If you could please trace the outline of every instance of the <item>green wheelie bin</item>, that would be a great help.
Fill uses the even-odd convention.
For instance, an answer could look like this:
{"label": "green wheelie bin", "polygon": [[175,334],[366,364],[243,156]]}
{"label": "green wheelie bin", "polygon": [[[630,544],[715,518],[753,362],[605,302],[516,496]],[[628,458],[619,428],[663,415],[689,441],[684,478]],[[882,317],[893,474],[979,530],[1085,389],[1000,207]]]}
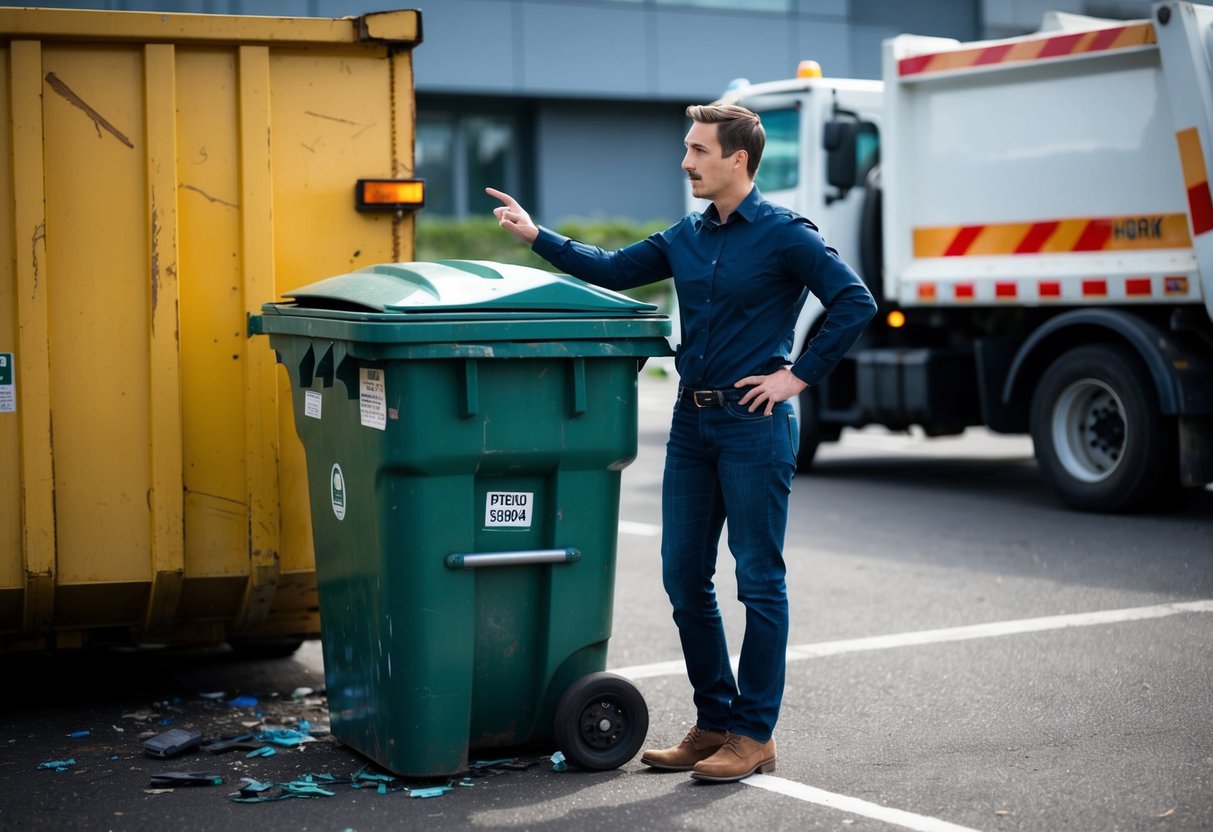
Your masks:
{"label": "green wheelie bin", "polygon": [[323,653],[333,735],[394,774],[437,777],[466,770],[469,750],[556,742],[571,763],[597,771],[618,767],[636,754],[647,732],[648,708],[631,682],[604,671],[611,627],[621,472],[637,455],[637,371],[648,356],[668,355],[669,319],[649,304],[539,269],[480,261],[453,260],[378,265],[288,292],[288,302],[268,303],[251,322],[252,333],[265,333],[290,377],[295,425],[305,450],[318,584]]}

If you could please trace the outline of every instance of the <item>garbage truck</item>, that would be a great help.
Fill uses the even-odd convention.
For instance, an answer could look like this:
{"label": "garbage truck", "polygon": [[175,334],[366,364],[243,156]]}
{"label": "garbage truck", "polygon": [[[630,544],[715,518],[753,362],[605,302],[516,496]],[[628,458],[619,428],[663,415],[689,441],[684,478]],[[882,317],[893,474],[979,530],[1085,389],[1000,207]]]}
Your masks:
{"label": "garbage truck", "polygon": [[75,649],[100,644],[214,645],[229,641],[254,650],[283,652],[321,631],[303,449],[293,427],[289,385],[265,339],[249,339],[248,316],[307,276],[412,259],[415,210],[424,200],[424,183],[413,176],[414,104],[411,50],[421,42],[421,14],[405,9],[342,19],[0,8],[0,192],[0,520],[0,651]]}
{"label": "garbage truck", "polygon": [[[870,286],[882,311],[831,377],[800,395],[801,469],[808,469],[820,443],[839,439],[842,429],[873,425],[937,438],[981,426],[998,433],[1031,434],[1041,476],[1065,505],[1084,511],[1119,512],[1164,505],[1213,479],[1213,214],[1209,183],[1213,158],[1213,7],[1170,0],[1153,4],[1150,18],[1123,22],[1050,12],[1038,33],[978,43],[902,34],[883,43],[882,81],[833,79],[808,60],[791,80],[731,83],[722,100],[758,111],[768,140],[756,183],[766,197],[809,217]],[[798,323],[794,355],[799,353],[821,323],[820,306],[810,303]]]}

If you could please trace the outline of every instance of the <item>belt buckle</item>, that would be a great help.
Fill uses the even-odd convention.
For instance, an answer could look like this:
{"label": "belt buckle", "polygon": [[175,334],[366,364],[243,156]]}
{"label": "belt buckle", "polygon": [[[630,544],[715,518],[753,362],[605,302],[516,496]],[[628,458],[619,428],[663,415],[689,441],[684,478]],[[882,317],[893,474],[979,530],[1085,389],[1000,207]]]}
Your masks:
{"label": "belt buckle", "polygon": [[710,407],[719,407],[723,405],[724,401],[723,393],[718,390],[696,390],[692,392],[695,405],[699,408]]}

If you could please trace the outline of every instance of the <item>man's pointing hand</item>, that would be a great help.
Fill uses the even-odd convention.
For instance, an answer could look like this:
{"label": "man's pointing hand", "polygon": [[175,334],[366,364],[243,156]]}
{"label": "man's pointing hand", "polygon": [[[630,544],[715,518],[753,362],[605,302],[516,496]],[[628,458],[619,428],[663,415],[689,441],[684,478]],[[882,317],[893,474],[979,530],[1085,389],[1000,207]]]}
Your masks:
{"label": "man's pointing hand", "polygon": [[534,224],[529,215],[513,197],[501,191],[491,188],[486,188],[485,192],[490,196],[501,201],[504,206],[495,208],[493,212],[497,218],[501,227],[509,232],[519,240],[528,244],[532,244],[538,236],[538,227]]}

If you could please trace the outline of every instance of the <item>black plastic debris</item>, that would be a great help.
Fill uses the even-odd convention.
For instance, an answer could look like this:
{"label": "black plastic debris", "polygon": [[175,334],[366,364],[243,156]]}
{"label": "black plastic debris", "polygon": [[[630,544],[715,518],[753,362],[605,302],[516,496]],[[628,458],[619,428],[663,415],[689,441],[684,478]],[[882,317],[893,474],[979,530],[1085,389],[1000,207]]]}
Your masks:
{"label": "black plastic debris", "polygon": [[195,749],[201,745],[202,735],[200,731],[175,728],[147,739],[144,744],[144,752],[147,756],[157,758],[166,758],[176,756]]}

